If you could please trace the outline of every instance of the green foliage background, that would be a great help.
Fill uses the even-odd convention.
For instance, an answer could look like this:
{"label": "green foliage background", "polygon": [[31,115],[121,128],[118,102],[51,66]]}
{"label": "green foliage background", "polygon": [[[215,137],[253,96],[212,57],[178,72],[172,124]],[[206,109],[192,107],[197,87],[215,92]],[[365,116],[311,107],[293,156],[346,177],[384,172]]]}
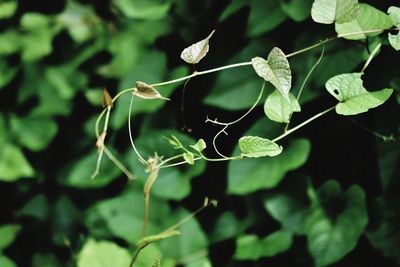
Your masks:
{"label": "green foliage background", "polygon": [[[195,68],[201,70],[249,60],[256,56],[264,57],[276,45],[288,54],[336,34],[334,27],[315,23],[310,19],[311,0],[192,1],[176,0],[105,0],[28,1],[2,0],[0,7],[0,194],[2,199],[0,221],[0,267],[51,266],[128,266],[142,227],[144,212],[143,186],[146,175],[130,147],[127,125],[129,96],[120,97],[113,109],[107,139],[110,149],[138,176],[138,180],[128,181],[110,161],[103,159],[101,171],[96,180],[90,180],[96,161],[94,122],[100,111],[103,86],[113,95],[140,80],[150,84],[187,75],[194,70],[178,58],[182,49],[217,29],[210,42],[210,53]],[[398,207],[400,184],[400,107],[400,81],[399,54],[390,48],[386,33],[360,41],[337,40],[326,45],[325,55],[307,84],[301,100],[302,112],[293,116],[293,126],[335,102],[323,88],[326,81],[334,75],[360,70],[370,51],[381,41],[385,44],[363,76],[365,87],[375,90],[391,86],[396,91],[384,105],[367,113],[348,118],[331,113],[283,140],[284,151],[280,156],[219,163],[196,162],[194,166],[175,167],[161,170],[152,192],[149,234],[159,233],[200,207],[205,196],[217,199],[220,206],[204,211],[181,227],[181,235],[158,242],[144,249],[135,266],[151,267],[159,256],[162,266],[353,266],[398,266],[400,262],[400,211]],[[183,91],[183,83],[166,86],[159,90],[171,102],[134,100],[132,126],[137,147],[146,158],[155,154],[172,156],[174,151],[163,137],[173,134],[188,145],[202,137],[209,145],[218,129],[213,125],[203,123],[207,116],[227,121],[237,119],[255,102],[262,82],[251,67],[229,70],[191,79]],[[250,116],[229,128],[229,136],[218,139],[219,148],[226,154],[239,154],[237,140],[244,135],[275,136],[283,131],[282,125],[267,119],[261,104]],[[293,93],[299,89],[306,75],[321,53],[319,48],[289,59],[293,74]],[[385,12],[397,1],[363,1]],[[394,135],[395,142],[387,142],[371,133],[369,129],[386,136]],[[207,147],[206,153],[212,157],[216,152]],[[263,100],[273,89],[268,86]]]}

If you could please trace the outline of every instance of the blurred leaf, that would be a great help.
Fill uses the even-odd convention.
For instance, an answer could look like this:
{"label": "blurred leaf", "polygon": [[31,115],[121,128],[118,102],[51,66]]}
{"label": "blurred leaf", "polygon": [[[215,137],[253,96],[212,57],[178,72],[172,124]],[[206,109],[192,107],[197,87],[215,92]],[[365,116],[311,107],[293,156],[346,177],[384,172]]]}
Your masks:
{"label": "blurred leaf", "polygon": [[78,256],[77,267],[99,267],[122,266],[129,266],[130,260],[130,254],[128,250],[120,247],[114,243],[107,241],[96,241],[90,238],[85,243],[83,247]]}
{"label": "blurred leaf", "polygon": [[[298,139],[290,142],[283,152],[278,156],[269,158],[245,159],[228,162],[228,186],[227,191],[229,194],[244,195],[251,193],[258,190],[276,187],[288,171],[294,170],[303,165],[307,160],[310,149],[310,143],[305,139]],[[251,128],[249,130],[246,134],[253,135],[269,136],[277,132],[278,127],[268,120],[261,119]],[[237,146],[232,154],[238,154],[240,148]],[[270,133],[269,135],[264,133]]]}
{"label": "blurred leaf", "polygon": [[65,195],[61,195],[57,200],[54,205],[52,212],[52,214],[54,217],[52,220],[52,239],[54,243],[60,246],[65,245],[65,240],[75,235],[76,228],[76,224],[80,222],[81,218],[81,214],[70,199]]}
{"label": "blurred leaf", "polygon": [[135,19],[152,20],[158,20],[163,18],[167,16],[170,8],[171,7],[171,3],[160,1],[132,0],[115,0],[113,1],[116,6],[123,14],[129,18]]}
{"label": "blurred leaf", "polygon": [[49,206],[48,202],[46,198],[43,194],[38,194],[27,202],[18,212],[18,216],[26,216],[35,218],[43,221],[48,218],[49,214]]}
{"label": "blurred leaf", "polygon": [[61,23],[65,27],[66,27],[70,35],[76,43],[81,43],[86,41],[96,36],[96,28],[100,25],[100,20],[97,16],[92,7],[88,5],[83,5],[76,1],[68,0],[66,6],[64,10],[61,14],[57,16],[57,21]]}
{"label": "blurred leaf", "polygon": [[108,159],[104,158],[101,163],[101,170],[95,179],[91,179],[95,166],[98,155],[97,156],[97,151],[93,146],[93,150],[90,153],[85,155],[71,163],[65,169],[60,172],[59,177],[59,181],[63,184],[74,187],[81,188],[95,188],[104,187],[116,178],[120,173],[119,169]]}
{"label": "blurred leaf", "polygon": [[8,129],[4,120],[4,119],[1,112],[0,115],[0,145],[2,145],[7,142],[8,138]]}
{"label": "blurred leaf", "polygon": [[140,253],[134,265],[136,267],[150,267],[159,256],[160,258],[161,253],[156,244],[151,244],[147,246],[146,246]]}
{"label": "blurred leaf", "polygon": [[16,224],[9,224],[5,225],[1,225],[0,228],[0,237],[1,235],[0,242],[0,251],[6,248],[11,245],[14,241],[16,237],[21,229],[21,226]]}
{"label": "blurred leaf", "polygon": [[290,103],[289,96],[289,92],[291,88],[292,77],[289,63],[285,55],[282,50],[275,46],[270,52],[268,56],[268,60],[258,57],[252,58],[252,64],[257,74],[265,80],[273,84],[276,89],[283,95],[286,100]]}
{"label": "blurred leaf", "polygon": [[241,155],[247,157],[255,158],[267,156],[273,157],[278,155],[283,151],[282,146],[280,146],[274,142],[270,140],[263,138],[255,136],[244,136],[239,139],[239,147],[242,153]]}
{"label": "blurred leaf", "polygon": [[0,19],[6,19],[12,17],[15,13],[17,9],[18,5],[18,2],[14,0],[10,0],[12,1],[5,1],[0,3]]}
{"label": "blurred leaf", "polygon": [[66,64],[64,66],[58,67],[51,68],[51,67],[46,68],[45,76],[46,80],[53,89],[55,89],[61,98],[69,100],[74,96],[76,92],[87,84],[88,80],[85,74],[76,70],[73,64]]}
{"label": "blurred leaf", "polygon": [[17,267],[17,266],[12,260],[5,256],[0,254],[0,266],[3,267]]}
{"label": "blurred leaf", "polygon": [[40,59],[45,56],[49,55],[53,51],[52,43],[52,39],[59,29],[51,27],[51,18],[42,14],[38,13],[24,13],[21,19],[21,28],[25,31],[21,38],[22,46],[22,57],[23,61],[35,61]]}
{"label": "blurred leaf", "polygon": [[12,29],[10,29],[0,34],[0,55],[9,55],[15,53],[20,49],[21,43],[21,38],[17,31]]}
{"label": "blurred leaf", "polygon": [[311,15],[313,20],[318,23],[329,24],[336,22],[338,24],[349,22],[356,18],[359,13],[359,7],[358,0],[329,0],[331,1],[323,0],[314,0],[311,11]]}
{"label": "blurred leaf", "polygon": [[270,215],[281,224],[283,229],[289,230],[297,234],[302,234],[305,221],[309,213],[309,208],[310,202],[306,192],[310,189],[310,185],[307,179],[297,177],[288,181],[285,180],[282,185],[279,186],[276,191],[268,193],[264,199],[264,206]]}
{"label": "blurred leaf", "polygon": [[348,74],[343,74],[335,76],[328,80],[326,84],[326,88],[330,94],[340,101],[336,106],[336,113],[343,115],[355,115],[361,113],[366,112],[370,109],[381,105],[389,98],[393,91],[393,89],[383,89],[379,91],[372,92],[368,92],[363,86],[363,82],[361,79],[362,73],[350,73]]}
{"label": "blurred leaf", "polygon": [[32,178],[34,175],[34,171],[22,152],[19,148],[11,144],[4,144],[0,152],[0,181],[12,182],[18,180],[22,178]]}
{"label": "blurred leaf", "polygon": [[[208,241],[206,236],[196,219],[197,218],[192,218],[177,229],[181,232],[181,235],[164,240],[159,243],[159,246],[164,256],[173,258],[177,260],[187,257],[196,253],[200,253],[206,255],[208,250]],[[176,224],[181,220],[190,214],[184,209],[180,209],[175,211],[167,217],[165,219],[165,225],[169,227]]]}
{"label": "blurred leaf", "polygon": [[312,0],[281,0],[280,2],[282,10],[292,19],[297,22],[298,22],[302,21],[306,19],[310,16],[310,12],[312,5]]}
{"label": "blurred leaf", "polygon": [[[333,263],[339,260],[354,249],[368,222],[368,218],[365,201],[365,195],[362,189],[358,186],[352,186],[342,195],[340,185],[335,181],[328,181],[319,188],[318,193],[318,198],[313,200],[313,207],[305,223],[305,230],[308,241],[308,247],[314,259],[316,266],[325,266]],[[344,203],[342,207],[340,203]]]}
{"label": "blurred leaf", "polygon": [[[217,74],[217,78],[213,88],[204,99],[204,103],[210,105],[229,110],[239,110],[249,108],[253,105],[259,93],[259,89],[262,85],[254,74],[254,70],[248,67],[240,67],[223,71]],[[229,64],[246,61],[258,54],[265,53],[266,49],[272,49],[272,44],[263,44],[265,43],[255,41],[234,56],[228,63]],[[266,90],[267,92],[268,86],[273,87],[268,84],[267,83]]]}
{"label": "blurred leaf", "polygon": [[271,0],[267,1],[261,0],[251,0],[251,9],[250,14],[248,20],[248,28],[247,32],[250,37],[255,37],[268,32],[276,28],[280,24],[285,21],[286,17],[285,13],[282,10],[280,5],[279,0]]}
{"label": "blurred leaf", "polygon": [[[5,86],[14,78],[17,73],[18,69],[19,68],[11,66],[4,60],[0,59],[0,73],[2,74],[0,77],[0,90]],[[1,43],[1,39],[0,37],[0,41]],[[1,55],[1,51],[0,53]]]}
{"label": "blurred leaf", "polygon": [[225,20],[236,12],[238,11],[249,4],[249,1],[247,0],[233,0],[229,2],[229,3],[225,8],[221,14],[219,18],[219,21],[223,21]]}
{"label": "blurred leaf", "polygon": [[[205,170],[205,161],[196,161],[193,166],[187,167],[179,167],[163,168],[160,170],[158,178],[152,189],[152,195],[165,199],[169,199],[180,200],[189,195],[191,191],[191,178],[200,174]],[[171,149],[169,142],[163,137],[174,136],[186,147],[188,147],[195,142],[193,139],[182,133],[171,129],[156,130],[152,130],[148,132],[142,132],[135,142],[137,148],[141,154],[145,159],[154,155],[155,151],[159,156],[163,156],[166,158],[174,156],[179,153]],[[144,172],[143,165],[139,162],[131,150],[127,155],[127,159],[135,173],[139,178],[138,183],[142,183],[148,174]]]}
{"label": "blurred leaf", "polygon": [[32,117],[19,118],[12,116],[10,122],[11,132],[13,133],[17,141],[22,145],[30,150],[35,151],[39,151],[45,149],[56,135],[58,131],[58,125],[52,120],[48,118]]}
{"label": "blurred leaf", "polygon": [[32,262],[32,267],[59,267],[63,266],[61,264],[53,254],[41,254],[37,253],[35,254],[34,254]]}
{"label": "blurred leaf", "polygon": [[[335,24],[335,29],[338,34],[346,34],[356,32],[380,29],[384,30],[392,27],[392,23],[390,17],[381,11],[367,4],[360,4],[360,9],[359,13],[355,19],[350,22],[339,24]],[[343,38],[353,40],[365,39],[368,36],[374,36],[379,34],[380,32],[375,33],[350,35]]]}
{"label": "blurred leaf", "polygon": [[217,242],[225,240],[234,237],[243,231],[248,227],[249,227],[250,222],[251,221],[247,219],[243,221],[239,221],[236,217],[232,212],[226,211],[220,216],[217,219],[212,233],[210,239],[211,242]]}
{"label": "blurred leaf", "polygon": [[272,233],[265,237],[261,239],[254,235],[247,235],[239,237],[236,241],[236,249],[235,253],[234,258],[238,260],[257,260],[262,257],[272,257],[280,253],[284,252],[288,250],[292,244],[292,233],[287,231],[281,230]]}
{"label": "blurred leaf", "polygon": [[202,40],[191,45],[183,50],[180,56],[184,61],[190,64],[195,64],[199,63],[202,58],[204,58],[209,50],[209,41],[213,34],[214,34],[215,30],[213,30],[206,38]]}
{"label": "blurred leaf", "polygon": [[264,104],[264,112],[268,118],[276,122],[284,123],[288,123],[294,111],[295,112],[300,112],[301,110],[300,106],[297,100],[297,98],[290,93],[289,94],[290,104],[287,101],[277,89],[270,94],[268,96]]}
{"label": "blurred leaf", "polygon": [[[86,224],[92,234],[93,235],[100,230],[104,232],[101,228],[106,227],[114,237],[118,237],[131,244],[135,244],[140,238],[140,233],[142,228],[144,216],[144,200],[143,191],[139,188],[135,190],[128,190],[124,193],[116,197],[96,202],[88,211],[86,219]],[[162,231],[167,227],[164,223],[164,219],[170,217],[170,210],[166,202],[162,202],[152,197],[150,205],[150,212],[148,230],[147,232],[151,234],[156,234]]]}

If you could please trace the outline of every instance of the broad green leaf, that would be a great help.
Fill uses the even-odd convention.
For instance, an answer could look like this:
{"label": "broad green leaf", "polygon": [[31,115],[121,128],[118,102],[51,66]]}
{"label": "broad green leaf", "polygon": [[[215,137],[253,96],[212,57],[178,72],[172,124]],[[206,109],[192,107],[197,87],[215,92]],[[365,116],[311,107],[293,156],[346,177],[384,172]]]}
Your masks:
{"label": "broad green leaf", "polygon": [[[10,83],[17,73],[18,69],[17,67],[10,66],[5,60],[1,60],[0,58],[0,73],[2,74],[0,77],[0,90],[5,86]],[[0,37],[0,41],[1,43],[1,39]],[[1,51],[0,53],[1,55]]]}
{"label": "broad green leaf", "polygon": [[[193,254],[200,251],[206,255],[208,248],[208,242],[207,238],[200,225],[195,218],[192,218],[177,229],[181,234],[172,238],[166,239],[159,243],[160,250],[162,251],[164,257],[170,257],[178,260]],[[165,220],[165,225],[168,227],[174,225],[191,214],[184,209],[180,209],[172,213],[169,213]]]}
{"label": "broad green leaf", "polygon": [[[204,99],[205,104],[214,106],[228,110],[238,110],[250,108],[254,103],[260,91],[262,84],[259,80],[254,78],[254,70],[250,67],[244,67],[242,68],[235,68],[220,72],[217,75],[216,81],[209,94]],[[229,64],[233,64],[239,62],[246,61],[258,54],[264,53],[265,50],[272,49],[272,43],[265,44],[259,41],[257,42],[252,42],[252,44],[246,47],[226,63]],[[267,83],[265,90],[266,91],[273,88],[273,86]]]}
{"label": "broad green leaf", "polygon": [[26,216],[35,218],[43,221],[47,219],[49,214],[49,206],[48,202],[46,198],[43,194],[38,194],[27,202],[18,212],[18,216]]}
{"label": "broad green leaf", "polygon": [[281,0],[280,2],[282,10],[292,19],[297,22],[302,21],[303,21],[310,16],[310,12],[312,5],[313,0],[288,0],[290,1],[285,0]]}
{"label": "broad green leaf", "polygon": [[134,1],[130,0],[115,0],[114,3],[119,10],[127,17],[132,19],[153,20],[158,20],[163,18],[167,16],[172,3],[167,2],[139,0]]}
{"label": "broad green leaf", "polygon": [[247,217],[245,220],[239,220],[232,212],[226,211],[228,212],[225,212],[217,219],[212,233],[210,239],[211,242],[217,242],[225,240],[234,237],[245,230],[250,225],[250,221]]}
{"label": "broad green leaf", "polygon": [[13,133],[19,143],[30,150],[35,151],[39,151],[45,149],[55,136],[58,131],[58,126],[54,121],[49,118],[33,117],[28,117],[22,118],[12,117],[10,121],[11,132]]}
{"label": "broad green leaf", "polygon": [[251,10],[248,19],[247,28],[248,26],[247,32],[248,36],[252,37],[256,37],[268,32],[274,29],[286,20],[286,15],[281,8],[279,0],[271,0],[267,1],[261,0],[251,0]]}
{"label": "broad green leaf", "polygon": [[[91,235],[105,237],[116,237],[121,238],[130,244],[135,244],[140,238],[140,234],[142,229],[144,216],[144,207],[145,203],[142,188],[137,185],[135,190],[128,190],[116,197],[96,202],[88,211],[86,218],[86,225],[91,233]],[[168,218],[170,216],[171,212],[166,202],[162,202],[155,198],[151,198],[149,222],[147,233],[156,234],[164,230],[171,225],[164,225],[164,218]]]}
{"label": "broad green leaf", "polygon": [[[155,260],[156,259],[162,256],[161,253],[156,244],[151,244],[147,246],[140,252],[140,253],[134,265],[136,267],[151,267]],[[162,258],[164,262],[164,257],[162,257]]]}
{"label": "broad green leaf", "polygon": [[307,179],[300,177],[296,177],[293,179],[283,181],[274,192],[268,193],[264,199],[264,207],[270,215],[282,225],[282,228],[297,234],[302,234],[304,223],[309,213],[309,208],[310,202],[306,192],[310,189],[310,185]]}
{"label": "broad green leaf", "polygon": [[203,139],[199,139],[197,143],[194,145],[190,145],[190,147],[191,147],[198,152],[201,152],[207,147],[205,141]]}
{"label": "broad green leaf", "polygon": [[[400,215],[396,202],[399,193],[397,189],[390,193],[376,199],[373,203],[373,207],[372,214],[376,215],[371,219],[376,219],[373,227],[367,231],[367,236],[369,240],[373,247],[381,252],[385,258],[390,259],[398,264],[400,263],[400,253],[399,249],[400,241],[400,235],[398,231],[398,226],[400,222]],[[399,176],[395,176],[394,179],[395,179]]]}
{"label": "broad green leaf", "polygon": [[271,51],[268,56],[268,60],[258,57],[252,58],[252,64],[257,74],[265,80],[273,84],[276,89],[283,95],[288,102],[290,102],[289,96],[289,92],[291,88],[292,77],[289,63],[285,55],[282,50],[275,46]]}
{"label": "broad green leaf", "polygon": [[215,30],[213,30],[206,38],[202,40],[191,45],[183,50],[180,56],[184,61],[190,64],[195,64],[199,63],[201,59],[205,57],[209,50],[209,41],[213,34],[214,34]]}
{"label": "broad green leaf", "polygon": [[0,3],[0,19],[6,19],[12,17],[15,13],[17,9],[18,5],[18,2],[14,0],[9,0],[11,1],[5,1]]}
{"label": "broad green leaf", "polygon": [[60,172],[59,179],[61,183],[71,187],[84,188],[98,188],[103,187],[107,185],[116,178],[120,174],[120,170],[106,157],[102,159],[100,172],[95,179],[90,179],[95,169],[97,159],[98,155],[97,151],[93,145],[93,150],[88,154],[76,159],[76,161],[70,163],[65,169]]}
{"label": "broad green leaf", "polygon": [[61,23],[67,29],[69,34],[73,39],[77,43],[81,43],[86,41],[96,36],[97,31],[100,20],[91,6],[87,5],[83,5],[76,1],[68,0],[65,8],[61,14],[57,16],[57,21]]}
{"label": "broad green leaf", "polygon": [[[364,39],[368,36],[372,36],[377,35],[384,30],[389,29],[393,25],[389,16],[381,11],[367,4],[360,4],[360,10],[358,16],[352,21],[340,24],[335,24],[335,29],[338,35],[343,35],[345,39],[355,40]],[[373,30],[379,30],[373,33],[369,33],[351,34],[353,33],[357,33],[365,31],[370,31]]]}
{"label": "broad green leaf", "polygon": [[17,266],[12,260],[5,256],[0,254],[0,266],[5,267],[17,267]]}
{"label": "broad green leaf", "polygon": [[255,158],[267,156],[273,157],[278,155],[282,152],[283,148],[274,142],[270,140],[263,138],[255,136],[245,136],[239,139],[239,147],[241,151],[241,155],[247,157]]}
{"label": "broad green leaf", "polygon": [[63,266],[57,259],[53,254],[47,254],[35,253],[32,260],[32,267],[59,267]]}
{"label": "broad green leaf", "polygon": [[326,84],[326,88],[330,94],[340,101],[336,107],[336,113],[343,115],[354,115],[365,112],[382,104],[389,98],[393,91],[393,89],[383,89],[379,91],[372,92],[368,92],[363,86],[363,82],[361,79],[362,73],[350,73],[348,74],[343,74],[335,76],[328,80]]}
{"label": "broad green leaf", "polygon": [[4,144],[0,152],[0,181],[12,182],[18,180],[22,178],[32,178],[34,175],[34,170],[25,157],[22,151],[17,147],[11,144]]}
{"label": "broad green leaf", "polygon": [[109,241],[97,241],[91,238],[86,241],[78,255],[77,264],[78,267],[92,267],[94,266],[99,267],[122,266],[129,266],[131,256],[128,250],[117,245]]}
{"label": "broad green leaf", "polygon": [[[191,191],[191,179],[200,174],[205,170],[205,161],[196,161],[193,165],[187,168],[178,167],[164,168],[160,169],[158,177],[152,188],[152,195],[165,199],[170,199],[179,200],[189,195]],[[195,140],[184,134],[175,130],[167,129],[159,130],[155,131],[149,127],[143,127],[144,131],[140,133],[139,137],[135,140],[135,144],[138,150],[145,159],[153,157],[155,153],[165,159],[182,153],[182,151],[177,151],[171,148],[170,143],[164,138],[167,137],[174,136],[184,147],[189,148],[190,144],[195,143]],[[144,172],[142,164],[137,159],[137,157],[131,149],[126,155],[127,162],[139,179],[134,183],[142,184],[148,174]],[[186,155],[189,161],[191,161],[191,156]]]}
{"label": "broad green leaf", "polygon": [[1,235],[0,242],[0,251],[6,248],[11,245],[14,241],[16,237],[21,229],[21,226],[16,224],[9,224],[5,225],[1,225],[0,228],[0,237]]}
{"label": "broad green leaf", "polygon": [[278,90],[275,90],[268,96],[264,104],[264,112],[268,118],[274,121],[282,123],[288,123],[294,111],[295,112],[300,112],[301,110],[300,106],[295,96],[289,93],[290,104],[286,100]]}
{"label": "broad green leaf", "polygon": [[[305,226],[305,230],[308,241],[308,247],[310,252],[314,259],[316,266],[325,266],[333,263],[339,260],[354,249],[368,222],[368,218],[365,200],[365,195],[362,189],[358,186],[352,186],[342,195],[340,185],[335,181],[327,181],[318,191],[318,198],[313,201],[313,208],[308,217]],[[340,206],[340,203],[344,203],[344,206]]]}
{"label": "broad green leaf", "polygon": [[[227,191],[229,194],[244,195],[263,189],[273,188],[277,186],[284,177],[287,172],[294,170],[303,165],[307,160],[310,149],[310,143],[304,139],[298,139],[290,142],[282,153],[275,157],[245,159],[228,162],[228,186]],[[272,122],[267,119],[260,119],[245,135],[257,135],[268,136],[276,134],[280,131],[279,125]],[[232,154],[239,154],[239,146],[237,146]]]}
{"label": "broad green leaf", "polygon": [[[391,18],[393,25],[394,25],[398,28],[400,28],[400,8],[398,7],[393,6],[388,9],[388,10],[389,17]],[[389,42],[393,48],[397,51],[399,51],[400,49],[400,34],[398,31],[397,34],[394,34],[388,33],[388,36]]]}
{"label": "broad green leaf", "polygon": [[273,257],[278,254],[284,252],[288,250],[292,244],[292,233],[284,230],[280,230],[272,233],[265,237],[261,239],[255,235],[247,235],[239,237],[236,241],[236,249],[235,253],[234,258],[238,260],[257,260],[262,257]]}
{"label": "broad green leaf", "polygon": [[311,13],[312,19],[316,22],[326,24],[330,24],[335,22],[339,24],[352,21],[353,19],[357,17],[359,11],[359,7],[358,0],[315,0],[312,6]]}

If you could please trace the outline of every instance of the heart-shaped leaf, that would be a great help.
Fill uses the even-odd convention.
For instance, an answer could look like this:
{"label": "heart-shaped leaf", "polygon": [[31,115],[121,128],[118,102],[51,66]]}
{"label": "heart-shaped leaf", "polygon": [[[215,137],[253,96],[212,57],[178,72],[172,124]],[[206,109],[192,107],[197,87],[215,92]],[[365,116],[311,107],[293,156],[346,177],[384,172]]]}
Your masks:
{"label": "heart-shaped leaf", "polygon": [[181,59],[182,59],[186,62],[191,64],[195,64],[199,63],[200,60],[205,57],[205,56],[209,50],[209,40],[212,36],[214,34],[215,30],[213,30],[206,38],[200,41],[195,43],[188,47],[183,50],[181,54]]}
{"label": "heart-shaped leaf", "polygon": [[312,6],[311,13],[312,19],[316,22],[324,24],[331,24],[335,22],[338,23],[343,23],[351,21],[358,15],[359,9],[359,5],[357,0],[315,0]]}
{"label": "heart-shaped leaf", "polygon": [[255,136],[246,136],[239,139],[239,147],[241,151],[243,156],[248,157],[254,157],[254,158],[266,156],[271,156],[271,157],[279,155],[282,152],[283,148],[271,140]]}
{"label": "heart-shaped leaf", "polygon": [[[335,25],[335,29],[338,35],[344,35],[343,37],[346,39],[356,40],[363,39],[367,38],[367,36],[372,36],[376,35],[380,33],[384,30],[389,28],[393,25],[389,16],[383,12],[369,5],[365,4],[360,4],[360,10],[358,14],[355,19],[349,22],[338,24],[337,22]],[[372,33],[368,33],[352,34],[353,33],[360,32],[372,30],[380,30]]]}
{"label": "heart-shaped leaf", "polygon": [[336,105],[336,113],[343,115],[354,115],[365,112],[382,104],[389,98],[393,91],[393,89],[383,89],[379,91],[369,92],[363,87],[363,82],[361,79],[362,73],[350,73],[348,74],[342,74],[335,76],[328,80],[325,86],[329,93],[335,97],[335,98],[341,102]]}
{"label": "heart-shaped leaf", "polygon": [[267,98],[264,105],[264,111],[267,117],[272,120],[277,122],[284,123],[288,123],[293,112],[300,112],[301,110],[300,106],[296,98],[290,92],[289,95],[290,103],[288,103],[279,91],[276,90],[270,94]]}
{"label": "heart-shaped leaf", "polygon": [[204,140],[203,139],[199,139],[197,143],[194,145],[190,145],[190,147],[191,147],[198,152],[202,152],[206,147],[206,144]]}
{"label": "heart-shaped leaf", "polygon": [[289,93],[291,86],[292,77],[289,63],[285,55],[282,50],[275,46],[271,51],[268,56],[268,61],[260,57],[256,57],[252,59],[252,63],[253,67],[258,75],[275,86],[275,87],[284,97],[290,104]]}
{"label": "heart-shaped leaf", "polygon": [[139,81],[137,81],[136,84],[136,90],[135,90],[132,92],[134,95],[144,99],[158,99],[169,100],[171,99],[162,96],[154,87],[147,84],[143,82]]}

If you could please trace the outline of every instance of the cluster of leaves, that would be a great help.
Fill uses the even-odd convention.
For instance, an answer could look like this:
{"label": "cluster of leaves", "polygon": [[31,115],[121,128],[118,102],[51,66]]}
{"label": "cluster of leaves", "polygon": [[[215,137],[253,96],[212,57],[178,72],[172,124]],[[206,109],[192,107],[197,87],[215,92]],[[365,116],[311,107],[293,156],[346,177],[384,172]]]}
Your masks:
{"label": "cluster of leaves", "polygon": [[[329,1],[320,0],[262,1],[233,0],[221,5],[208,1],[150,1],[116,0],[96,4],[73,0],[61,1],[56,9],[47,11],[43,2],[38,9],[20,1],[8,0],[0,3],[0,68],[0,142],[3,146],[0,156],[0,193],[17,192],[19,200],[4,212],[5,218],[0,221],[0,266],[129,266],[135,248],[142,248],[134,266],[237,266],[246,265],[263,266],[281,255],[295,255],[279,260],[287,265],[324,266],[353,257],[349,253],[357,248],[359,240],[366,237],[367,251],[379,250],[379,262],[400,262],[400,237],[396,234],[400,213],[394,203],[398,200],[399,150],[398,143],[383,143],[397,138],[366,129],[379,137],[378,141],[367,139],[374,146],[358,155],[376,153],[377,177],[371,177],[384,186],[373,196],[360,173],[339,169],[346,175],[356,177],[336,177],[337,172],[324,169],[323,177],[312,177],[325,155],[315,145],[321,137],[310,134],[308,139],[294,134],[280,145],[276,142],[298,128],[292,128],[282,134],[282,125],[302,117],[301,109],[319,110],[321,104],[337,99],[333,107],[310,118],[313,120],[333,109],[340,115],[358,115],[387,102],[386,109],[379,109],[369,126],[395,134],[399,121],[389,115],[399,111],[400,95],[397,91],[397,104],[392,96],[393,89],[367,91],[363,85],[362,74],[370,88],[399,87],[398,72],[393,61],[381,68],[373,68],[374,63],[400,49],[400,8],[389,7],[387,14],[370,5],[353,0]],[[256,111],[245,130],[233,129],[229,139],[235,139],[218,146],[237,157],[219,169],[208,168],[204,160],[216,160],[205,156],[214,153],[208,144],[216,140],[204,122],[205,115],[229,116],[230,111],[241,113],[247,109]],[[91,179],[98,154],[93,147],[93,132],[105,85],[109,86],[111,94],[132,87],[134,99],[121,95],[116,102],[107,94],[104,103],[110,110],[109,129],[98,140],[99,151],[103,150],[105,139],[117,161],[132,171],[134,180],[129,182],[108,159],[101,160],[101,170],[95,179]],[[134,115],[132,130],[136,145],[142,158],[175,159],[177,151],[187,165],[175,164],[157,170],[158,178],[151,181],[151,205],[146,237],[141,236],[146,210],[142,187],[149,187],[148,173],[128,143],[126,122],[130,115]],[[183,88],[191,93],[182,95],[177,83],[164,84],[156,90],[154,84],[188,75],[190,67],[176,60],[182,47],[215,28],[206,38],[183,50],[181,59],[200,68],[245,61],[243,67],[220,71],[208,81],[193,77]],[[191,210],[198,207],[206,194],[219,198],[222,208],[186,222]],[[320,146],[333,142],[336,168],[349,158],[342,155],[345,136],[324,140]],[[337,36],[356,41],[350,46],[348,41],[330,39],[318,43],[318,39],[329,37],[329,27],[313,29],[310,17],[317,23],[334,24]],[[283,50],[299,50],[313,43],[325,46],[322,57],[318,48],[302,53],[285,54]],[[287,43],[285,31],[289,28],[302,28],[311,30],[300,31]],[[265,102],[261,110],[253,103],[258,96]],[[234,36],[219,30],[235,28],[239,30]],[[184,219],[178,230],[164,231]],[[219,127],[233,124],[209,120]],[[208,46],[215,41],[215,52]],[[199,63],[208,51],[207,59]],[[180,131],[180,125],[189,132]],[[177,110],[180,99],[182,109]]]}

